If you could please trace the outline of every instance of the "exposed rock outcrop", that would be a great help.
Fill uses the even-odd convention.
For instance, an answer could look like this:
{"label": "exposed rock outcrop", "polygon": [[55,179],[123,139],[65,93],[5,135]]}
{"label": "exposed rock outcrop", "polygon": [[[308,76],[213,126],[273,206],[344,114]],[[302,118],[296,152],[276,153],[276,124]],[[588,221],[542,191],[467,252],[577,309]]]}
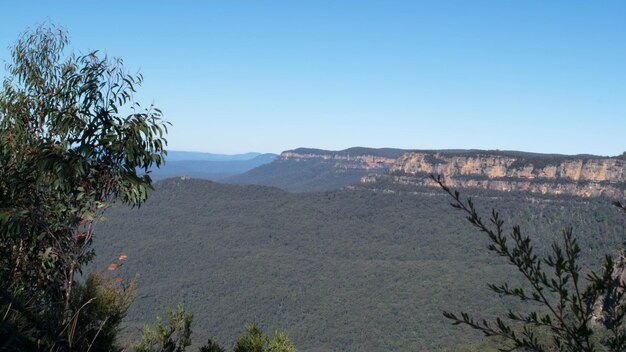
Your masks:
{"label": "exposed rock outcrop", "polygon": [[401,172],[406,174],[431,173],[444,175],[446,177],[473,176],[484,176],[490,179],[505,178],[538,179],[603,182],[620,183],[626,181],[626,161],[616,158],[588,158],[564,157],[560,160],[556,157],[549,157],[519,158],[497,155],[449,155],[442,153],[433,154],[417,152],[408,152],[401,156],[391,168],[390,172]]}
{"label": "exposed rock outcrop", "polygon": [[286,151],[280,154],[279,159],[282,160],[303,161],[312,160],[320,160],[333,163],[336,169],[351,170],[378,171],[382,170],[386,171],[396,163],[398,157],[404,151],[392,149],[353,148],[341,151],[330,151],[300,148],[295,150]]}
{"label": "exposed rock outcrop", "polygon": [[616,157],[570,156],[531,154],[520,153],[508,155],[501,152],[452,153],[446,152],[407,152],[397,159],[386,175],[370,175],[362,178],[362,182],[369,183],[385,180],[398,184],[432,187],[437,185],[429,178],[430,174],[441,175],[445,180],[446,184],[454,188],[479,188],[500,191],[520,191],[544,194],[590,197],[604,196],[618,199],[626,198],[626,160]]}

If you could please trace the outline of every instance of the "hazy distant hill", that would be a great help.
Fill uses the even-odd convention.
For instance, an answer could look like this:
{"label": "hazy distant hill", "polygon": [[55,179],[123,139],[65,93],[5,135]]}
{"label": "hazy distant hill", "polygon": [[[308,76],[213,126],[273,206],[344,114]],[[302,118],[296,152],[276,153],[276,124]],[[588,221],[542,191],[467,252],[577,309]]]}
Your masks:
{"label": "hazy distant hill", "polygon": [[339,151],[331,151],[308,148],[300,148],[283,152],[274,162],[259,167],[242,174],[226,178],[221,181],[238,184],[252,184],[278,187],[285,190],[299,192],[338,189],[350,184],[357,182],[365,175],[386,172],[391,166],[405,151],[400,149],[385,148],[381,149],[357,147]]}
{"label": "hazy distant hill", "polygon": [[201,152],[183,151],[168,151],[167,160],[170,161],[191,161],[195,160],[210,161],[234,161],[249,160],[263,154],[263,153],[252,152],[240,154],[218,154]]}
{"label": "hazy distant hill", "polygon": [[[501,302],[496,296],[487,293],[486,282],[514,281],[518,276],[499,259],[486,254],[484,237],[469,227],[461,215],[450,208],[446,197],[430,188],[422,188],[420,193],[402,192],[393,194],[368,190],[342,190],[325,192],[289,193],[276,188],[219,184],[207,181],[176,178],[157,183],[155,192],[143,207],[133,210],[117,206],[106,213],[108,220],[99,225],[96,241],[97,263],[102,268],[123,251],[129,256],[120,273],[129,278],[140,272],[138,295],[129,315],[130,333],[139,333],[141,323],[153,320],[165,307],[183,300],[194,313],[194,340],[203,343],[209,336],[229,347],[245,322],[256,321],[268,330],[287,329],[300,351],[432,351],[479,338],[466,330],[451,326],[441,315],[442,310],[467,311],[487,317],[519,302]],[[540,240],[538,251],[544,250],[551,240],[559,238],[561,227],[572,225],[580,239],[584,264],[592,262],[608,249],[616,248],[624,239],[624,217],[606,201],[566,197],[531,200],[519,193],[474,193],[477,204],[487,212],[493,205],[503,210],[509,227],[516,222]]]}
{"label": "hazy distant hill", "polygon": [[151,176],[156,180],[178,176],[186,176],[203,179],[212,180],[218,180],[233,175],[242,173],[262,165],[272,162],[278,156],[275,154],[267,154],[251,153],[236,155],[224,155],[190,152],[169,152],[166,158],[166,163],[161,168],[153,170]]}

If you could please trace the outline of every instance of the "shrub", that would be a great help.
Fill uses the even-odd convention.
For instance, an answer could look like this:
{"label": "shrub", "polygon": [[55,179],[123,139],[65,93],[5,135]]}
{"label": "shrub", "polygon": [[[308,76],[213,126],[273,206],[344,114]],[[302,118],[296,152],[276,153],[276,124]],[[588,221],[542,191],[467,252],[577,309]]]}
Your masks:
{"label": "shrub", "polygon": [[[626,300],[625,296],[626,282],[622,281],[623,263],[617,266],[611,255],[606,255],[600,272],[590,272],[583,281],[582,271],[577,262],[581,251],[571,227],[562,231],[563,243],[553,242],[550,253],[544,257],[535,253],[530,236],[523,235],[519,226],[514,226],[509,234],[505,234],[504,221],[495,209],[486,223],[478,214],[471,198],[462,200],[458,191],[453,191],[446,187],[441,177],[433,177],[440,187],[452,197],[452,206],[465,213],[469,222],[488,237],[490,242],[488,249],[507,261],[519,271],[526,283],[527,287],[512,287],[508,284],[489,284],[489,288],[495,293],[538,305],[539,309],[529,309],[523,312],[508,311],[505,318],[498,318],[493,322],[474,319],[466,313],[456,314],[444,311],[444,316],[452,320],[455,325],[465,325],[482,332],[485,336],[503,338],[502,351],[521,350],[542,352],[546,351],[581,352],[606,351],[617,352],[626,350]],[[615,203],[619,207],[626,210],[620,203]]]}

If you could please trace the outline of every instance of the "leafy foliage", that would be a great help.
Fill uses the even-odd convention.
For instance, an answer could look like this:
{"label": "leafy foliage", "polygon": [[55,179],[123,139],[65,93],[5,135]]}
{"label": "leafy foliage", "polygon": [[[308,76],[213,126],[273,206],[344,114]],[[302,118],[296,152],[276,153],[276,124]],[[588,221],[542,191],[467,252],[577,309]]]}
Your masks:
{"label": "leafy foliage", "polygon": [[233,352],[263,352],[266,346],[269,341],[268,335],[259,329],[256,324],[247,324],[245,333],[243,334],[237,339]]}
{"label": "leafy foliage", "polygon": [[121,324],[134,298],[136,286],[134,281],[126,283],[120,278],[112,279],[108,277],[101,271],[94,271],[88,275],[85,281],[76,284],[72,294],[71,307],[78,307],[67,329],[73,330],[69,335],[73,339],[67,343],[73,346],[79,346],[77,349],[101,352],[116,350],[116,338],[121,328]]}
{"label": "leafy foliage", "polygon": [[273,337],[269,342],[267,347],[265,351],[268,352],[295,352],[297,351],[295,347],[290,340],[287,333],[283,332],[276,332]]}
{"label": "leafy foliage", "polygon": [[270,341],[267,334],[260,330],[256,324],[246,324],[246,331],[238,338],[232,352],[296,352],[295,348],[289,339],[288,335],[284,332],[276,332]]}
{"label": "leafy foliage", "polygon": [[[141,341],[133,345],[132,348],[135,352],[181,352],[185,351],[187,347],[191,346],[191,324],[193,319],[192,315],[186,312],[183,305],[179,304],[177,310],[167,309],[168,320],[165,324],[162,318],[158,316],[154,328],[145,325]],[[237,340],[232,351],[235,352],[297,352],[289,338],[286,332],[276,332],[271,340],[255,323],[251,323],[245,325],[245,332],[240,335]],[[206,345],[200,347],[199,352],[224,352],[225,350],[215,342],[209,339]]]}
{"label": "leafy foliage", "polygon": [[[487,236],[490,242],[488,249],[509,262],[524,278],[525,286],[512,286],[508,283],[488,285],[491,290],[499,295],[516,298],[523,302],[530,302],[538,305],[539,310],[517,312],[511,309],[507,314],[507,320],[498,317],[491,323],[486,320],[478,321],[466,313],[456,314],[444,311],[444,316],[452,320],[455,325],[463,324],[480,331],[489,337],[494,336],[501,337],[508,342],[500,351],[519,349],[538,352],[551,351],[608,351],[615,352],[626,350],[626,302],[625,297],[626,283],[622,281],[612,257],[608,254],[599,273],[592,272],[587,275],[585,285],[579,264],[581,249],[571,227],[564,229],[562,235],[562,244],[556,241],[551,244],[551,253],[544,256],[537,255],[529,236],[523,235],[519,225],[514,226],[510,235],[505,234],[504,221],[494,209],[488,222],[482,221],[471,198],[463,202],[458,191],[451,191],[444,183],[441,177],[432,177],[452,198],[452,206],[466,213],[468,221]],[[601,308],[595,307],[599,301]]]}
{"label": "leafy foliage", "polygon": [[199,349],[199,352],[225,352],[225,350],[218,344],[209,338],[206,344]]}
{"label": "leafy foliage", "polygon": [[139,176],[138,171],[161,165],[164,154],[166,126],[161,120],[161,111],[151,106],[145,109],[133,101],[133,94],[142,81],[141,75],[126,74],[121,60],[112,60],[95,52],[84,55],[64,54],[69,41],[65,32],[52,26],[44,25],[24,34],[11,50],[13,62],[8,65],[0,97],[0,307],[4,313],[0,325],[0,340],[3,346],[15,349],[48,350],[77,348],[69,325],[81,307],[72,306],[73,289],[76,283],[75,275],[93,259],[92,243],[95,226],[105,208],[117,199],[134,207],[144,203],[152,187],[149,175]]}
{"label": "leafy foliage", "polygon": [[187,347],[191,345],[191,326],[193,315],[186,312],[183,304],[179,304],[175,312],[172,308],[167,308],[167,321],[165,324],[162,318],[158,316],[154,328],[145,325],[142,340],[133,346],[134,352],[183,352]]}

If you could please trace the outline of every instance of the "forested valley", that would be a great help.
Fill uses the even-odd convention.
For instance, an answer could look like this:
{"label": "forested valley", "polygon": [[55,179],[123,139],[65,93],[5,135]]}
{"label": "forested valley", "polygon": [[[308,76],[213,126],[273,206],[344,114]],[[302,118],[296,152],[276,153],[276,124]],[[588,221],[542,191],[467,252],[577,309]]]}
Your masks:
{"label": "forested valley", "polygon": [[584,352],[623,352],[626,348],[626,204],[626,153],[616,156],[544,154],[514,151],[462,149],[424,150],[354,147],[338,151],[299,147],[278,154],[250,152],[232,155],[177,151],[168,156],[168,134],[172,126],[158,107],[135,102],[144,76],[128,69],[121,60],[98,51],[68,53],[69,37],[64,29],[45,23],[23,33],[12,47],[0,94],[0,351],[83,352],[165,352],[426,351],[457,352],[506,350]]}
{"label": "forested valley", "polygon": [[[200,341],[211,338],[225,345],[231,344],[245,322],[254,321],[271,330],[287,330],[299,349],[310,351],[364,350],[371,351],[435,351],[481,340],[479,335],[454,327],[441,315],[444,310],[465,310],[489,318],[523,304],[514,300],[503,300],[487,290],[487,282],[521,283],[519,274],[504,261],[486,252],[487,239],[466,225],[463,217],[454,212],[443,192],[426,188],[394,194],[366,190],[341,190],[307,193],[290,193],[272,187],[228,185],[201,180],[174,178],[157,183],[155,192],[145,205],[135,211],[122,206],[112,208],[98,228],[96,267],[104,268],[122,252],[129,257],[120,270],[122,277],[131,278],[139,272],[137,297],[130,310],[127,335],[140,333],[141,324],[157,313],[158,308],[182,301],[194,312],[194,336]],[[479,192],[475,190],[470,194],[487,215],[493,206],[501,210],[508,226],[519,224],[535,238],[539,251],[546,251],[565,226],[573,226],[583,249],[582,262],[585,269],[596,268],[605,253],[619,249],[625,235],[625,217],[605,199],[586,199],[570,197],[531,197],[521,193]]]}

